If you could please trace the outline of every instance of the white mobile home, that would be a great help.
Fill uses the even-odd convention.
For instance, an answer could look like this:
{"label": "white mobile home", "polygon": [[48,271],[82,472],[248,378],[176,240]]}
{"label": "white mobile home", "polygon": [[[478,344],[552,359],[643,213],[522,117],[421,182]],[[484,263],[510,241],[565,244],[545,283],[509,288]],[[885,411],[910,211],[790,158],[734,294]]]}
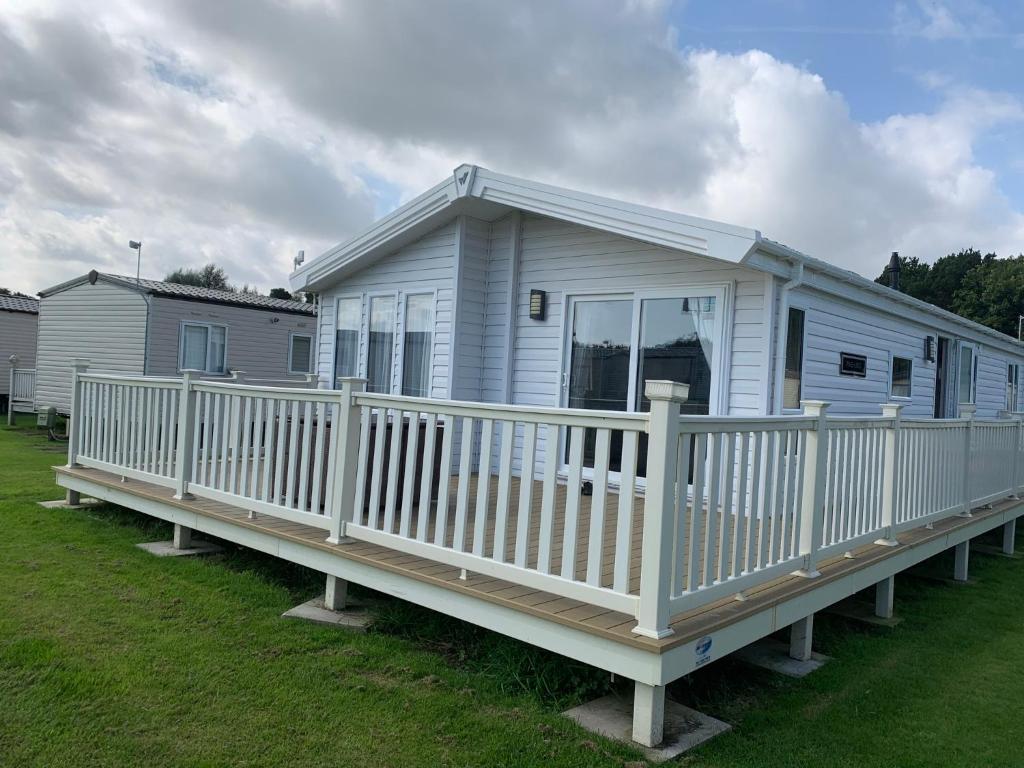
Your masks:
{"label": "white mobile home", "polygon": [[17,404],[19,410],[31,410],[36,350],[36,340],[38,316],[38,300],[27,297],[0,295],[0,399],[6,410]]}
{"label": "white mobile home", "polygon": [[594,665],[634,682],[633,738],[648,746],[662,740],[666,684],[772,633],[790,628],[790,655],[810,659],[814,612],[874,585],[876,614],[892,616],[894,575],[948,548],[956,548],[954,579],[967,580],[971,538],[1001,528],[1004,551],[1013,550],[1015,521],[1024,511],[1024,421],[1015,412],[1022,347],[1012,339],[765,239],[757,231],[618,202],[462,166],[447,180],[292,274],[292,287],[321,294],[316,363],[322,377],[341,379],[337,390],[302,391],[181,378],[112,375],[78,365],[73,375],[68,464],[57,471],[59,485],[174,522],[179,544],[197,529],[324,572],[328,607],[344,607],[346,582],[352,581]]}
{"label": "white mobile home", "polygon": [[449,179],[401,208],[365,233],[303,266],[293,277],[293,287],[321,293],[318,366],[321,374],[364,376],[369,391],[534,406],[564,406],[626,411],[643,410],[642,381],[658,377],[690,385],[687,413],[753,416],[798,411],[802,399],[829,401],[834,414],[875,415],[884,402],[903,403],[905,416],[956,416],[959,404],[976,405],[979,417],[1017,409],[1016,384],[1024,347],[1012,338],[764,238],[758,231],[600,198],[463,166]]}
{"label": "white mobile home", "polygon": [[303,382],[311,369],[314,352],[315,307],[310,304],[261,296],[93,272],[40,292],[36,400],[39,407],[55,406],[60,413],[69,412],[72,359],[87,358],[93,370],[132,375],[176,376],[184,369],[198,369],[210,376],[229,376],[234,370],[256,379]]}

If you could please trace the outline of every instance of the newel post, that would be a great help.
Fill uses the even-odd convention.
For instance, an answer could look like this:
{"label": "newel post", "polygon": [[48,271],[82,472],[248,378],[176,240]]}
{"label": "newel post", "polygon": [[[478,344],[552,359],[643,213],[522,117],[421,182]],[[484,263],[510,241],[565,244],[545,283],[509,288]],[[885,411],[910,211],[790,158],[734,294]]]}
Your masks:
{"label": "newel post", "polygon": [[[687,401],[689,386],[671,381],[646,381],[645,394],[651,403],[648,421],[647,483],[645,495],[641,558],[638,621],[632,632],[656,640],[674,633],[669,626],[670,612],[673,541],[678,455],[680,405]],[[679,479],[681,486],[680,493],[685,493],[685,477]]]}
{"label": "newel post", "polygon": [[77,465],[77,460],[82,422],[81,410],[83,406],[82,387],[79,377],[86,372],[89,366],[89,360],[82,358],[72,358],[72,365],[71,405],[68,423],[68,466],[73,467]]}
{"label": "newel post", "polygon": [[15,373],[18,361],[18,357],[15,353],[9,356],[9,377],[7,425],[12,426],[14,422],[14,411],[13,407],[15,388]]}
{"label": "newel post", "polygon": [[360,410],[354,398],[357,394],[365,391],[366,380],[358,378],[340,378],[339,406],[332,430],[330,459],[333,484],[330,512],[331,516],[328,543],[337,544],[345,537],[345,524],[356,519],[361,510],[356,510],[356,487],[360,431]]}
{"label": "newel post", "polygon": [[963,502],[961,511],[959,515],[965,517],[971,517],[971,511],[972,499],[970,487],[971,471],[971,464],[973,444],[974,421],[976,410],[976,406],[972,404],[962,404],[959,408],[959,417],[966,420],[964,435],[962,470],[962,482]]}
{"label": "newel post", "polygon": [[820,401],[803,400],[803,415],[815,417],[814,427],[807,433],[803,465],[803,484],[800,511],[800,553],[803,558],[803,566],[796,574],[811,578],[821,575],[817,569],[817,557],[821,542],[824,524],[824,508],[828,445],[828,437],[826,413],[830,403]]}
{"label": "newel post", "polygon": [[884,441],[881,511],[881,537],[874,543],[885,546],[897,546],[899,543],[895,536],[896,524],[896,501],[899,483],[898,464],[901,448],[901,412],[904,406],[898,403],[882,404],[883,417],[892,421],[892,425],[885,430]]}
{"label": "newel post", "polygon": [[192,480],[192,464],[190,452],[194,441],[196,394],[193,388],[194,382],[202,372],[190,369],[182,370],[182,388],[179,402],[175,454],[177,482],[174,498],[179,500],[194,498],[188,491],[189,484]]}
{"label": "newel post", "polygon": [[1011,478],[1012,496],[1015,498],[1020,498],[1021,481],[1021,453],[1024,448],[1024,419],[1017,417],[1016,422],[1013,457],[1012,461]]}

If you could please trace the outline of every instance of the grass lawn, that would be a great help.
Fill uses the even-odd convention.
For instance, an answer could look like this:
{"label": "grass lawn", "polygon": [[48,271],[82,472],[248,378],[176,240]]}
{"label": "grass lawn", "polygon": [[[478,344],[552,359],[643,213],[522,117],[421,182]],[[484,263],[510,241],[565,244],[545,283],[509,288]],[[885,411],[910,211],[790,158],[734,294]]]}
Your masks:
{"label": "grass lawn", "polygon": [[[561,709],[610,689],[607,675],[394,600],[381,600],[375,630],[365,636],[278,618],[281,612],[323,588],[319,575],[230,545],[226,554],[204,559],[156,559],[133,546],[138,542],[170,537],[170,527],[111,506],[88,511],[42,510],[34,502],[59,497],[49,466],[63,462],[62,447],[36,435],[25,416],[19,429],[0,428],[0,765],[381,766],[629,766],[643,763],[635,750],[587,734],[557,714]],[[971,587],[947,587],[905,577],[898,580],[897,611],[905,620],[897,629],[865,631],[828,617],[818,618],[817,649],[836,658],[803,682],[754,671],[725,660],[670,688],[671,696],[734,724],[734,730],[679,761],[688,766],[844,766],[1021,765],[1024,744],[1018,735],[1024,710],[1024,561],[974,556]]]}

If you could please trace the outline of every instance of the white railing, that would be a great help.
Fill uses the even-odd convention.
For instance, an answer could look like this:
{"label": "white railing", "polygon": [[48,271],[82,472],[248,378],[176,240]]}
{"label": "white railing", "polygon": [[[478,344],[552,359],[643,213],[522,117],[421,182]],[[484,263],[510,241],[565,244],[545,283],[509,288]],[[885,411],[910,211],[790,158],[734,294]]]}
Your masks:
{"label": "white railing", "polygon": [[650,413],[624,413],[470,403],[365,393],[361,380],[343,380],[339,390],[274,387],[199,380],[193,371],[176,380],[89,374],[81,364],[76,368],[68,461],[175,488],[178,499],[194,495],[325,530],[331,543],[364,540],[451,567],[637,617],[636,633],[654,638],[670,634],[671,617],[795,572],[813,579],[821,562],[862,546],[898,544],[898,533],[1014,495],[1024,483],[1024,426],[1019,419],[904,420],[899,405],[885,405],[881,418],[831,418],[826,403],[805,402],[803,415],[747,418],[681,416],[688,388],[669,382],[647,382]]}
{"label": "white railing", "polygon": [[18,411],[25,412],[30,412],[34,410],[36,373],[35,369],[16,368],[18,358],[13,354],[10,358],[9,392],[8,399],[8,425],[13,424],[14,413]]}

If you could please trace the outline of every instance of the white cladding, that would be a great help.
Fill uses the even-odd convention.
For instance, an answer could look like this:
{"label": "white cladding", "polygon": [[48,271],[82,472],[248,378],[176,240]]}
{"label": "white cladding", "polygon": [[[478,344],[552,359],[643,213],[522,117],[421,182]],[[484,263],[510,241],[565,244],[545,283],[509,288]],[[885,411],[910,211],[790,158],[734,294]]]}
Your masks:
{"label": "white cladding", "polygon": [[101,281],[94,284],[83,283],[40,299],[39,311],[36,398],[37,407],[55,406],[62,414],[70,410],[71,366],[73,358],[88,358],[92,372],[141,375],[144,371],[146,346],[147,298],[134,290]]}
{"label": "white cladding", "polygon": [[17,367],[21,369],[35,368],[36,357],[38,315],[33,313],[0,311],[0,395],[9,394],[10,384],[10,366],[9,359],[13,354],[18,356]]}

